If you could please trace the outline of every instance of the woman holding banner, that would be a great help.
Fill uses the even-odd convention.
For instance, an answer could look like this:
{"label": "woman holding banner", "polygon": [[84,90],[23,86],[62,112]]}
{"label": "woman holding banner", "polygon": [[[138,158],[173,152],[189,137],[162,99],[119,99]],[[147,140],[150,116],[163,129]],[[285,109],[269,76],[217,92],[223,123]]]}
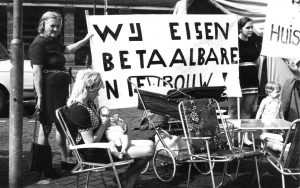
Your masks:
{"label": "woman holding banner", "polygon": [[[70,74],[66,71],[65,64],[66,60],[63,54],[73,53],[87,42],[92,35],[88,34],[85,38],[73,44],[65,46],[58,41],[57,37],[59,36],[62,26],[62,18],[59,13],[52,11],[46,11],[40,19],[38,29],[38,34],[30,46],[29,51],[29,55],[33,69],[34,83],[37,104],[36,105],[36,109],[40,111],[39,116],[40,126],[38,144],[44,146],[49,146],[48,139],[53,123],[55,123],[57,128],[56,135],[56,139],[61,152],[62,160],[61,166],[63,170],[70,170],[74,165],[73,163],[69,163],[70,161],[67,150],[65,137],[61,133],[60,128],[55,115],[55,111],[56,109],[65,105],[69,94]],[[57,173],[52,168],[51,161],[49,165],[44,164],[39,171],[44,172],[44,176],[51,178],[57,177]],[[47,155],[52,155],[50,151],[50,154],[44,154]]]}
{"label": "woman holding banner", "polygon": [[[240,59],[239,64],[239,68],[240,84],[242,92],[242,97],[240,103],[241,119],[247,119],[251,118],[252,111],[254,103],[256,99],[258,92],[259,83],[258,76],[258,67],[256,62],[259,60],[261,48],[262,41],[262,37],[257,36],[254,32],[253,27],[253,20],[247,17],[243,17],[238,20],[239,40],[239,57]],[[229,114],[233,119],[237,119],[237,103],[236,98],[229,98]],[[249,140],[247,132],[245,133],[244,144],[250,145],[253,143]]]}

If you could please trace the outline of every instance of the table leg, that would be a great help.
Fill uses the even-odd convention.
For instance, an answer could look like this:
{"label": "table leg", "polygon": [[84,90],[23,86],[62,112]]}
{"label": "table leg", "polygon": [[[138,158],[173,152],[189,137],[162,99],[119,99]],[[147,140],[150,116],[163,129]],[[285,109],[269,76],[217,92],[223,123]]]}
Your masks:
{"label": "table leg", "polygon": [[[243,132],[238,132],[238,149],[239,147],[242,151],[243,146],[243,142],[245,135],[244,136]],[[236,174],[235,175],[235,179],[237,179],[239,170],[239,166],[240,166],[241,159],[238,159],[237,163]],[[241,139],[241,135],[242,133],[242,137]]]}
{"label": "table leg", "polygon": [[240,142],[244,140],[241,140],[241,132],[238,132],[238,146],[240,146],[244,144],[242,143]]}

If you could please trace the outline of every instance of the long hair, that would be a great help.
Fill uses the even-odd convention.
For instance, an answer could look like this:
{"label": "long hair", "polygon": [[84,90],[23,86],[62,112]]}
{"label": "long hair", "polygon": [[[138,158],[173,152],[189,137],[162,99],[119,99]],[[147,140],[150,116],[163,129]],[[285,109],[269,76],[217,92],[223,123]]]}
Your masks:
{"label": "long hair", "polygon": [[77,101],[81,101],[87,97],[87,89],[91,89],[99,87],[103,87],[103,82],[100,73],[95,71],[91,69],[85,69],[78,71],[75,82],[73,86],[71,94],[67,102],[67,106],[69,106],[75,102]]}
{"label": "long hair", "polygon": [[48,11],[46,12],[42,15],[42,16],[39,21],[38,29],[38,33],[40,33],[40,34],[44,32],[45,26],[45,21],[49,20],[50,19],[55,19],[59,20],[60,24],[59,30],[58,32],[60,33],[62,26],[62,18],[60,13],[53,11]]}
{"label": "long hair", "polygon": [[239,34],[240,32],[245,25],[249,22],[253,22],[253,20],[251,18],[247,17],[243,17],[239,19],[238,22],[238,28]]}

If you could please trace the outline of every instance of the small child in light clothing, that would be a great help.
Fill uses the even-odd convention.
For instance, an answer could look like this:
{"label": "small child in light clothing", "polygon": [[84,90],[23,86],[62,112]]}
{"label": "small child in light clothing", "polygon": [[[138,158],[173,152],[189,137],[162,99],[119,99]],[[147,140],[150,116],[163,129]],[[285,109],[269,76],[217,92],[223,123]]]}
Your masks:
{"label": "small child in light clothing", "polygon": [[[280,84],[274,81],[271,81],[267,83],[265,87],[265,91],[267,95],[267,97],[263,99],[260,105],[256,115],[256,119],[283,119],[283,112],[281,108],[281,103],[282,103],[280,98],[281,86]],[[263,130],[263,132],[268,132],[267,130]]]}
{"label": "small child in light clothing", "polygon": [[[126,153],[129,144],[129,140],[128,135],[125,134],[126,130],[127,132],[127,127],[123,120],[119,118],[118,114],[113,114],[115,115],[110,116],[110,112],[108,108],[106,107],[101,107],[100,110],[100,116],[109,116],[110,118],[110,124],[106,129],[105,134],[110,144],[110,149],[113,155],[119,158],[119,159],[123,159],[124,155],[126,155],[127,151]],[[119,153],[119,149],[121,148],[120,152]]]}
{"label": "small child in light clothing", "polygon": [[[280,100],[281,85],[275,81],[271,81],[267,83],[265,87],[265,91],[267,95],[267,97],[263,99],[260,105],[256,115],[256,119],[260,119],[260,118],[264,120],[271,119],[282,119],[284,118],[283,113],[281,107],[281,98]],[[263,130],[261,136],[260,134],[260,139],[264,141],[265,141],[266,147],[271,149],[276,152],[281,152],[281,151],[283,147],[283,136],[284,132],[285,131],[281,130],[281,134],[277,134],[271,133],[270,134],[268,130]],[[290,144],[289,143],[285,149],[285,154],[289,149]]]}

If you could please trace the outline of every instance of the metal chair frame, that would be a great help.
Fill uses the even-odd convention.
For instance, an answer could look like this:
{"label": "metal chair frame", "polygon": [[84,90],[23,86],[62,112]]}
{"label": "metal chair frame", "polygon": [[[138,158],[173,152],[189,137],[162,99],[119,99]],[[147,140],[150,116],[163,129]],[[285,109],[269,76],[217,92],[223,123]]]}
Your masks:
{"label": "metal chair frame", "polygon": [[[114,162],[112,156],[111,152],[109,148],[109,144],[104,142],[85,144],[76,145],[70,133],[64,114],[63,109],[68,107],[64,106],[56,110],[56,116],[69,144],[69,149],[72,150],[73,154],[74,154],[77,161],[77,165],[71,170],[71,173],[76,174],[77,174],[76,184],[76,188],[78,187],[78,183],[79,177],[81,173],[87,173],[85,187],[88,187],[89,178],[90,172],[102,172],[107,170],[108,169],[113,169],[113,172],[117,182],[119,188],[123,188],[122,187],[118,174],[116,166],[117,167],[127,165],[133,162],[133,160],[127,160],[116,162]],[[78,149],[85,149],[88,148],[98,148],[107,150],[107,151],[110,161],[109,163],[96,163],[88,162],[83,159],[82,158],[78,151]]]}
{"label": "metal chair frame", "polygon": [[[181,101],[178,106],[179,111],[184,132],[184,137],[187,141],[187,145],[189,154],[189,160],[185,161],[189,163],[189,167],[187,183],[187,187],[189,187],[189,184],[192,164],[204,162],[209,164],[211,178],[213,187],[220,187],[224,182],[225,176],[232,180],[234,179],[227,173],[227,169],[228,163],[232,161],[243,157],[243,151],[241,151],[237,148],[233,148],[232,145],[231,140],[228,134],[228,129],[224,119],[222,115],[220,107],[218,103],[215,99],[211,98],[204,98],[202,99],[194,99]],[[218,152],[212,152],[209,147],[209,143],[212,142],[213,138],[209,136],[200,137],[200,136],[195,137],[189,133],[188,126],[187,115],[185,111],[186,103],[198,103],[203,101],[207,101],[213,104],[214,108],[216,108],[215,112],[219,112],[219,114],[222,126],[220,128],[218,122],[215,126],[220,129],[224,129],[219,134],[225,134],[226,141],[229,149],[221,150],[227,154],[223,155],[218,155]],[[214,177],[213,166],[215,162],[225,163],[223,171],[222,179],[219,185],[216,186]],[[194,153],[192,146],[192,142],[195,140],[201,140],[205,142],[206,152],[202,153]],[[215,115],[216,120],[218,121],[217,113]],[[200,109],[196,109],[197,112]],[[196,108],[196,105],[193,106]]]}
{"label": "metal chair frame", "polygon": [[[283,145],[282,151],[281,152],[279,156],[273,155],[265,146],[264,150],[265,152],[265,156],[267,160],[281,175],[282,183],[282,187],[285,188],[285,176],[292,176],[296,179],[298,178],[295,176],[299,176],[298,179],[299,183],[300,181],[300,119],[297,119],[292,122],[290,127],[287,133],[287,136]],[[286,158],[284,158],[284,152],[290,138],[292,139],[291,145]],[[292,136],[291,132],[293,131],[296,133]]]}

